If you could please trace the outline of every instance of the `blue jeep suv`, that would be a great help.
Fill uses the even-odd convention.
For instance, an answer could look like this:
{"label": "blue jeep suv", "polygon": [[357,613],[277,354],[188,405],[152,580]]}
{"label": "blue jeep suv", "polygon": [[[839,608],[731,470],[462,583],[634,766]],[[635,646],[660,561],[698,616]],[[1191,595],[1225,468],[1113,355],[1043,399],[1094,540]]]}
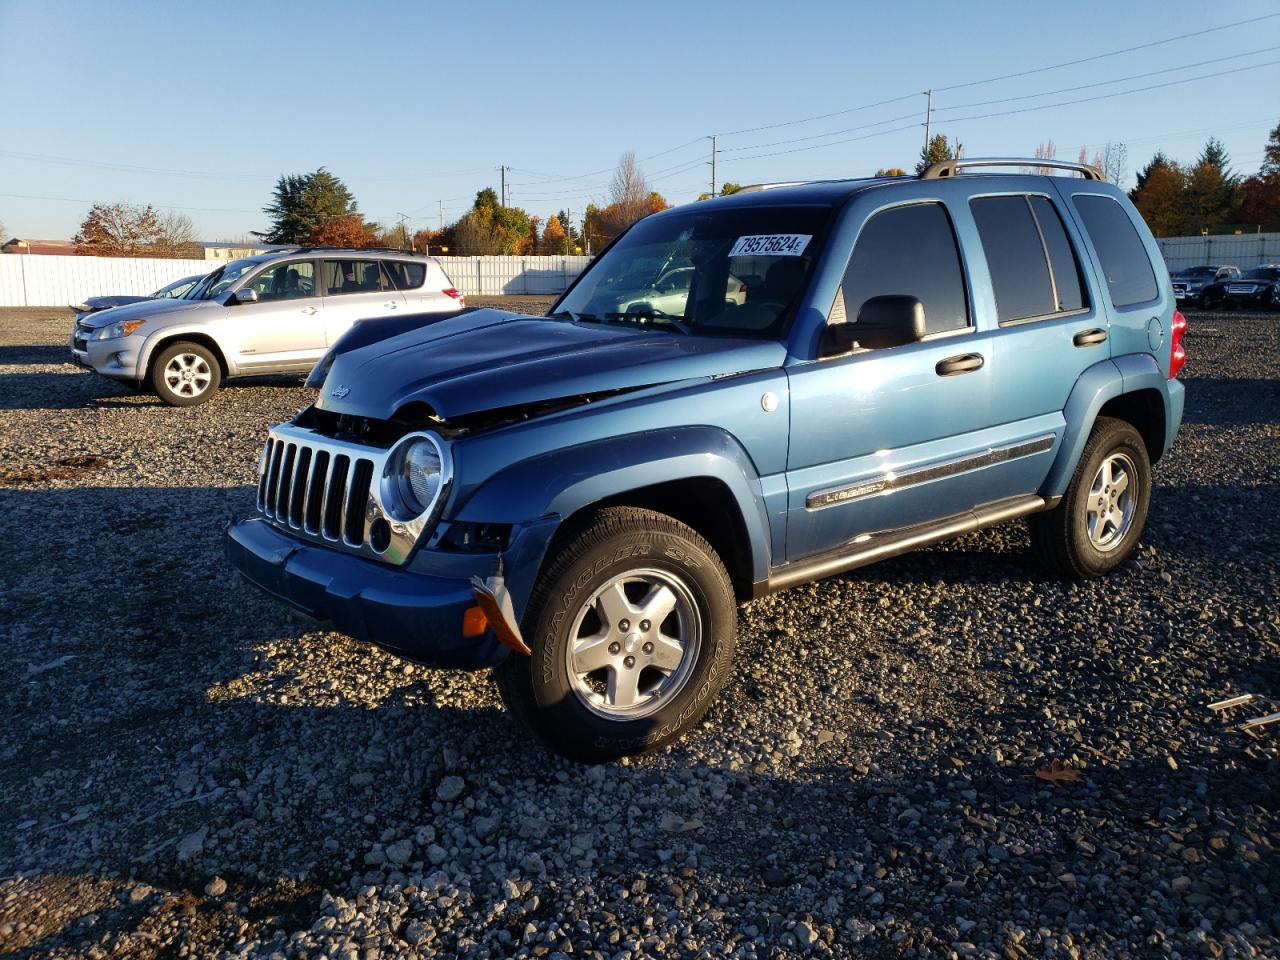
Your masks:
{"label": "blue jeep suv", "polygon": [[[1074,579],[1101,576],[1129,558],[1142,533],[1152,490],[1152,464],[1170,448],[1183,412],[1184,325],[1156,244],[1131,203],[1092,168],[1059,162],[1080,178],[971,170],[1046,162],[980,159],[936,163],[920,176],[762,186],[644,218],[607,247],[543,318],[489,309],[357,324],[312,372],[318,401],[268,434],[257,481],[258,515],[228,528],[227,556],[245,577],[297,609],[421,664],[494,669],[504,702],[558,752],[595,761],[655,748],[695,724],[731,673],[738,603],[1011,519],[1028,517],[1035,552],[1052,570]],[[684,299],[669,296],[671,270],[683,270]]]}

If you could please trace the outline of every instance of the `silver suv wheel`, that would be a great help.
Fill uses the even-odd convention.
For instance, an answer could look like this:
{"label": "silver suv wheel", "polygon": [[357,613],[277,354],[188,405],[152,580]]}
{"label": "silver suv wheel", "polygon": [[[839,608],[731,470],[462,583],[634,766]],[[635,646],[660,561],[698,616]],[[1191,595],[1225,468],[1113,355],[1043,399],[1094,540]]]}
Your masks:
{"label": "silver suv wheel", "polygon": [[1086,521],[1090,542],[1100,552],[1108,552],[1119,546],[1129,531],[1135,511],[1135,497],[1131,488],[1133,479],[1136,475],[1136,467],[1128,455],[1121,451],[1104,458],[1096,473],[1086,500]]}
{"label": "silver suv wheel", "polygon": [[198,397],[208,389],[212,381],[212,371],[208,362],[202,357],[193,353],[179,353],[171,358],[164,368],[163,377],[170,390],[179,397],[188,398]]}
{"label": "silver suv wheel", "polygon": [[665,705],[685,686],[698,659],[701,637],[700,619],[690,588],[670,571],[647,568],[624,572],[606,581],[579,607],[565,651],[570,688],[588,710],[608,720],[632,720],[650,715]]}

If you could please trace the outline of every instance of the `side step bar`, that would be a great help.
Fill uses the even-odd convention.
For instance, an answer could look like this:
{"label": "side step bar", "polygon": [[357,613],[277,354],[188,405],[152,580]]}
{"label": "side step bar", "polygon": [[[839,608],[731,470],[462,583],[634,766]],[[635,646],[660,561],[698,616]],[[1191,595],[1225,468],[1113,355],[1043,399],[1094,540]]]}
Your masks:
{"label": "side step bar", "polygon": [[1053,506],[1059,498],[1048,501],[1039,495],[1024,495],[981,505],[960,514],[914,526],[865,535],[835,550],[780,566],[771,571],[768,581],[758,585],[755,593],[757,597],[784,590],[799,584],[845,572],[987,527],[1044,510]]}

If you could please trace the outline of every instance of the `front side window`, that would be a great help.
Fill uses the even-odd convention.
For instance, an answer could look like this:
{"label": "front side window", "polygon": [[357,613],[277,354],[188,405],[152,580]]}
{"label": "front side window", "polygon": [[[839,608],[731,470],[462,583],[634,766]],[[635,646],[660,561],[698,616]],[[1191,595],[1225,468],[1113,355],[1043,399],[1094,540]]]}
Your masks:
{"label": "front side window", "polygon": [[924,307],[928,335],[969,327],[967,298],[957,243],[950,219],[942,203],[930,202],[889,209],[873,216],[862,228],[845,274],[843,293],[849,318],[855,322],[862,305],[873,297],[891,295],[909,295],[919,300]]}
{"label": "front side window", "polygon": [[702,206],[641,221],[598,258],[549,316],[588,322],[631,324],[698,335],[778,339],[785,334],[825,239],[831,211],[827,206],[709,208]]}
{"label": "front side window", "polygon": [[1280,279],[1280,269],[1269,267],[1262,267],[1249,270],[1244,276],[1245,279],[1256,280],[1275,280]]}
{"label": "front side window", "polygon": [[1049,199],[1041,196],[998,196],[973,199],[969,204],[979,232],[991,279],[999,323],[1006,323],[1080,310],[1084,303],[1077,262],[1060,218]]}
{"label": "front side window", "polygon": [[1149,302],[1159,296],[1156,279],[1144,245],[1134,225],[1121,205],[1113,198],[1097,195],[1076,195],[1074,201],[1104,270],[1113,306],[1122,307]]}
{"label": "front side window", "polygon": [[325,260],[324,265],[325,289],[327,295],[338,295],[356,293],[378,292],[383,289],[391,289],[390,282],[384,283],[379,262],[374,260]]}
{"label": "front side window", "polygon": [[269,268],[258,275],[248,284],[248,288],[256,291],[259,301],[278,301],[296,299],[312,296],[315,290],[313,261],[292,261],[281,263]]}

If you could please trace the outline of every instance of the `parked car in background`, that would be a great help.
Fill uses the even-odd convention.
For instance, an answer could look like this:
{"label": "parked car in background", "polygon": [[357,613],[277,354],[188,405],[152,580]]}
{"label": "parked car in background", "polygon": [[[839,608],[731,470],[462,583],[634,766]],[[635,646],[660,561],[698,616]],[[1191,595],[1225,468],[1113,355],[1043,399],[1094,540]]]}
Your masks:
{"label": "parked car in background", "polygon": [[1204,289],[1217,281],[1227,281],[1241,277],[1241,270],[1235,266],[1212,266],[1207,265],[1185,268],[1170,276],[1175,298],[1180,305],[1201,304]]}
{"label": "parked car in background", "polygon": [[165,403],[189,407],[209,400],[224,379],[240,376],[308,371],[337,340],[358,321],[400,314],[457,313],[466,303],[436,259],[399,251],[302,248],[234,260],[205,276],[180,299],[154,300],[111,308],[78,320],[71,336],[72,360],[110,378],[151,387]]}
{"label": "parked car in background", "polygon": [[161,299],[180,299],[193,289],[205,275],[201,274],[182,278],[164,286],[147,296],[112,295],[88,298],[80,304],[71,306],[78,320],[93,313],[120,306]]}
{"label": "parked car in background", "polygon": [[[1152,466],[1172,445],[1183,413],[1184,317],[1176,310],[1158,247],[1132,202],[1090,166],[1019,159],[938,162],[920,175],[757,188],[645,217],[621,235],[541,318],[489,309],[382,336],[374,323],[350,332],[312,372],[318,400],[288,423],[270,426],[257,474],[257,515],[227,529],[229,562],[269,594],[354,636],[435,667],[495,668],[503,702],[558,752],[594,761],[661,747],[696,725],[732,672],[738,603],[1020,517],[1030,519],[1032,549],[1049,568],[1070,579],[1104,576],[1136,551],[1151,501]],[[676,256],[691,259],[687,296],[664,310],[628,311],[636,290],[654,288]],[[1045,166],[1076,169],[1085,179],[1013,174],[965,175],[970,166]],[[759,276],[742,303],[725,301],[728,277]]]}
{"label": "parked car in background", "polygon": [[1200,295],[1201,305],[1207,308],[1219,308],[1232,309],[1236,307],[1258,309],[1275,308],[1280,307],[1277,291],[1280,284],[1280,264],[1267,264],[1249,270],[1240,277],[1218,280],[1206,286]]}

